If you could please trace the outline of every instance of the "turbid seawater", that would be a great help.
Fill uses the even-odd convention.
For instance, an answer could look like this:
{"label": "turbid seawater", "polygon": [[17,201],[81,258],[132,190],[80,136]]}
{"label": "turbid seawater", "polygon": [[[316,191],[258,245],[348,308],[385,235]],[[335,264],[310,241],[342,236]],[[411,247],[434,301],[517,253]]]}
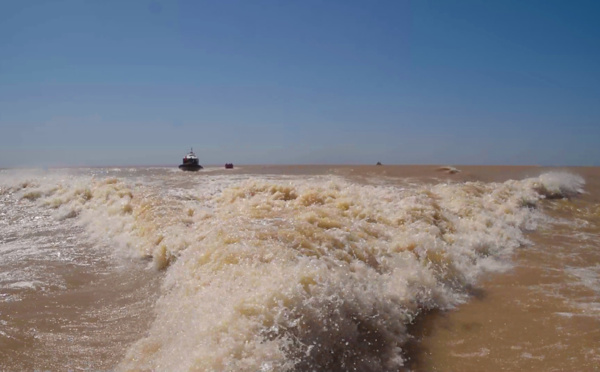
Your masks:
{"label": "turbid seawater", "polygon": [[244,166],[229,170],[209,166],[198,173],[163,167],[89,168],[37,170],[0,169],[0,370],[79,370],[308,371],[369,371],[594,370],[600,363],[600,168],[387,166],[306,166]]}

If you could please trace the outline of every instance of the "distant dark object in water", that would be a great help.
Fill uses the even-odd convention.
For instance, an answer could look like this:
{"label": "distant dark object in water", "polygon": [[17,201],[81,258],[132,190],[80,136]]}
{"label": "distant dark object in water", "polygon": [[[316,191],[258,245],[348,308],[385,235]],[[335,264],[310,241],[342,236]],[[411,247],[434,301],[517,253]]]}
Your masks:
{"label": "distant dark object in water", "polygon": [[180,166],[179,164],[179,169],[186,171],[197,171],[203,168],[200,164],[199,166],[199,161],[197,157],[193,151],[193,149],[191,149],[189,153],[183,158],[183,162]]}
{"label": "distant dark object in water", "polygon": [[380,166],[383,164],[381,162],[376,162],[378,163],[375,165]]}
{"label": "distant dark object in water", "polygon": [[234,168],[233,163],[226,163],[225,165],[225,169],[232,169]]}

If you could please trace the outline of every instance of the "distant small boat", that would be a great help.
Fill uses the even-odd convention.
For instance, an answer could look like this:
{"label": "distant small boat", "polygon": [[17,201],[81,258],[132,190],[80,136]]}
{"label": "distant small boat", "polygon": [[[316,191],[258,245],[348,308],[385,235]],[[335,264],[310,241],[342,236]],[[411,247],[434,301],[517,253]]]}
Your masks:
{"label": "distant small boat", "polygon": [[232,169],[234,168],[233,163],[226,163],[225,165],[225,169]]}
{"label": "distant small boat", "polygon": [[183,162],[180,166],[179,164],[179,169],[186,171],[197,171],[203,168],[199,163],[198,157],[194,153],[192,148],[188,154],[183,158]]}

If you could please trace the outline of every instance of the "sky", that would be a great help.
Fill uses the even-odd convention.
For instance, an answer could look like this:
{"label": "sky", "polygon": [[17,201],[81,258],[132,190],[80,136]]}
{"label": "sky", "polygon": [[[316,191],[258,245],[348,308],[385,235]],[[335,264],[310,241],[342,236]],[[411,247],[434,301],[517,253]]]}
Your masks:
{"label": "sky", "polygon": [[138,0],[0,1],[0,167],[136,165],[178,165],[191,146],[204,164],[373,164],[379,161],[385,164],[600,165],[600,1],[462,1],[248,0],[182,1]]}

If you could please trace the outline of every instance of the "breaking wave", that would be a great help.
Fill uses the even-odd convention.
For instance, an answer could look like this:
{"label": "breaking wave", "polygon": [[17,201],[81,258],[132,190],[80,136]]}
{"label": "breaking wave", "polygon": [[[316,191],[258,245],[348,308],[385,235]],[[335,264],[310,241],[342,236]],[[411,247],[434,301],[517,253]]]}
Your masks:
{"label": "breaking wave", "polygon": [[542,198],[569,197],[582,192],[583,178],[565,173],[547,173],[536,178],[500,183],[473,182],[430,185],[394,186],[362,185],[331,176],[306,179],[286,177],[241,180],[225,176],[207,177],[193,188],[172,188],[152,182],[135,182],[126,178],[64,177],[4,177],[0,193],[19,193],[23,202],[55,210],[57,218],[74,218],[98,239],[109,240],[120,253],[151,257],[156,268],[168,268],[162,296],[156,305],[156,318],[147,336],[132,346],[119,367],[124,370],[286,371],[325,370],[395,371],[404,364],[402,348],[408,338],[407,327],[423,310],[451,308],[467,299],[469,290],[485,272],[507,269],[512,251],[527,243],[522,230],[533,229],[545,218],[536,207]]}

